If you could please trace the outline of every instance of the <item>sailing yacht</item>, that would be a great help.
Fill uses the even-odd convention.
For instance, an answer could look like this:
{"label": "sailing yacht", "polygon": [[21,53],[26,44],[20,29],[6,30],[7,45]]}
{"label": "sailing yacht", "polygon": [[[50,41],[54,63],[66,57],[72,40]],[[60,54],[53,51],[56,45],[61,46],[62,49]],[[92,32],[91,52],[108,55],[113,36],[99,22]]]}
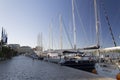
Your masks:
{"label": "sailing yacht", "polygon": [[67,50],[62,52],[62,53],[64,57],[64,58],[61,59],[60,64],[63,65],[68,66],[74,68],[75,68],[86,71],[91,72],[92,72],[92,71],[95,67],[94,68],[96,61],[93,57],[95,56],[88,55],[88,52],[86,55],[86,53],[76,49],[76,31],[75,20],[74,9],[75,11],[74,6],[74,0],[72,0],[72,10],[73,24],[74,38],[74,48],[71,50]]}
{"label": "sailing yacht", "polygon": [[49,51],[47,55],[47,59],[49,62],[58,63],[60,62],[60,55],[59,57],[60,53],[59,55],[58,51],[50,51],[52,52]]}
{"label": "sailing yacht", "polygon": [[[114,78],[118,77],[118,75],[120,72],[120,55],[119,54],[120,50],[120,46],[116,46],[116,42],[115,42],[111,27],[109,21],[108,17],[106,13],[107,12],[104,12],[105,14],[106,19],[108,23],[110,31],[113,41],[113,42],[115,46],[116,47],[112,47],[101,49],[102,48],[97,49],[97,53],[99,54],[98,61],[95,65],[95,68],[97,72],[97,74],[102,76]],[[97,35],[98,39],[97,40],[99,46],[99,33],[98,35],[99,31],[98,33],[99,29],[98,31],[99,27],[98,29],[99,23],[97,22],[99,22],[97,10],[97,7],[96,0],[94,0],[95,15],[96,25]]]}
{"label": "sailing yacht", "polygon": [[77,51],[64,51],[63,53],[64,57],[64,61],[61,62],[61,66],[62,65],[74,68],[86,71],[91,72],[92,72],[93,69],[95,69],[95,66],[94,68],[96,61],[95,59],[93,55],[92,57],[91,54],[89,56],[88,53]]}
{"label": "sailing yacht", "polygon": [[[62,17],[63,16],[59,15],[60,25],[60,47],[61,49],[59,50],[53,50],[51,49],[48,51],[46,60],[50,62],[57,63],[59,63],[60,62],[62,58]],[[51,26],[50,25],[50,27],[51,27]],[[49,32],[49,34],[50,34],[50,33]],[[51,41],[52,41],[52,40],[51,39]],[[50,46],[50,45],[49,44],[49,46]]]}

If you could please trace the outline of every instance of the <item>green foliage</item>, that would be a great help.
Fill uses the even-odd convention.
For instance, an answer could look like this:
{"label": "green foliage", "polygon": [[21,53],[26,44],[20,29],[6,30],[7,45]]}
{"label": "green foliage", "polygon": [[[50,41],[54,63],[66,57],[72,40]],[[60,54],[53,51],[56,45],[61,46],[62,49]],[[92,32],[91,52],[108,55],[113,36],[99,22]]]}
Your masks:
{"label": "green foliage", "polygon": [[11,48],[6,46],[2,46],[1,50],[0,51],[0,58],[9,59],[13,58],[12,57],[17,55],[17,52],[12,49]]}
{"label": "green foliage", "polygon": [[0,52],[0,58],[4,57],[3,56],[3,52],[1,50]]}

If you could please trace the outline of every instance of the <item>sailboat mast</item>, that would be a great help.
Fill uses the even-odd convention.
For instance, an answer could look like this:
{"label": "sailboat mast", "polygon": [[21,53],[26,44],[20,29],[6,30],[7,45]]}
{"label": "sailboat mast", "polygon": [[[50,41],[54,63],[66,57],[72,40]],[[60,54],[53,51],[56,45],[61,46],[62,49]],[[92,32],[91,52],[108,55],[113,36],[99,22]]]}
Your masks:
{"label": "sailboat mast", "polygon": [[51,26],[51,38],[52,50],[53,48],[53,34],[52,27],[52,23]]}
{"label": "sailboat mast", "polygon": [[43,47],[42,38],[43,40],[42,35],[42,31],[41,33],[41,52],[43,49]]}
{"label": "sailboat mast", "polygon": [[49,31],[50,38],[50,42],[49,40],[50,44],[50,49],[53,49],[53,37],[52,26],[52,22],[50,25],[50,33]]}
{"label": "sailboat mast", "polygon": [[51,45],[50,47],[51,43],[51,23],[49,26],[49,52],[51,49]]}
{"label": "sailboat mast", "polygon": [[41,41],[40,37],[41,39],[40,32],[37,37],[37,55],[40,55],[40,52],[41,42],[40,39]]}
{"label": "sailboat mast", "polygon": [[37,46],[40,46],[40,34],[38,34],[37,39]]}
{"label": "sailboat mast", "polygon": [[96,0],[94,0],[94,4],[95,14],[95,19],[96,31],[96,39],[97,47],[99,47],[99,43],[100,45],[99,40],[99,22],[97,9],[97,5]]}
{"label": "sailboat mast", "polygon": [[73,28],[74,32],[74,48],[76,51],[76,28],[75,21],[74,8],[74,0],[72,0],[72,14],[73,20],[73,24],[74,30]]}
{"label": "sailboat mast", "polygon": [[59,15],[60,25],[60,45],[61,51],[63,46],[62,43],[62,17],[63,16]]}

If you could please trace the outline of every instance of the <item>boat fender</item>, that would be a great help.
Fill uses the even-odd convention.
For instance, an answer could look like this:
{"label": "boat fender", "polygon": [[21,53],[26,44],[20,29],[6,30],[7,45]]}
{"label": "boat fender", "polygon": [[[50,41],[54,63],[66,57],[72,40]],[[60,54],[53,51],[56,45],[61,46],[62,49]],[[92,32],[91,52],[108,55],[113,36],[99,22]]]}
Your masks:
{"label": "boat fender", "polygon": [[93,68],[92,73],[97,74],[97,72],[95,68],[94,70]]}
{"label": "boat fender", "polygon": [[120,74],[119,72],[116,76],[116,79],[119,80],[120,80]]}

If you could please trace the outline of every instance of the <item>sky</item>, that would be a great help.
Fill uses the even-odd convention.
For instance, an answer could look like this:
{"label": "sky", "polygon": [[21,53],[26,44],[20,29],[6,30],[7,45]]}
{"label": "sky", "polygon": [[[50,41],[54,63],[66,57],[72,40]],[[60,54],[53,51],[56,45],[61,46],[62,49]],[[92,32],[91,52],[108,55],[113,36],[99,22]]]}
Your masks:
{"label": "sky", "polygon": [[[19,44],[22,46],[29,46],[34,47],[39,44],[37,44],[37,39],[38,35],[42,33],[42,37],[43,47],[46,49],[51,48],[55,49],[59,49],[60,47],[60,22],[59,15],[63,16],[62,17],[62,34],[63,38],[62,40],[63,44],[63,48],[72,48],[71,43],[73,46],[73,32],[72,5],[71,0],[0,0],[0,30],[2,33],[2,27],[7,31],[8,35],[8,44]],[[74,0],[74,2],[75,12],[74,10],[75,16],[76,33],[77,37],[77,48],[80,48],[88,46],[95,45],[96,43],[96,37],[94,8],[93,0]],[[99,15],[100,25],[100,43],[101,47],[110,47],[114,46],[113,43],[110,33],[108,24],[107,23],[103,9],[101,6],[100,2],[103,1],[105,6],[106,10],[113,32],[116,42],[119,47],[120,43],[120,26],[119,28],[120,22],[120,4],[119,6],[120,0],[97,0],[98,11]]]}

